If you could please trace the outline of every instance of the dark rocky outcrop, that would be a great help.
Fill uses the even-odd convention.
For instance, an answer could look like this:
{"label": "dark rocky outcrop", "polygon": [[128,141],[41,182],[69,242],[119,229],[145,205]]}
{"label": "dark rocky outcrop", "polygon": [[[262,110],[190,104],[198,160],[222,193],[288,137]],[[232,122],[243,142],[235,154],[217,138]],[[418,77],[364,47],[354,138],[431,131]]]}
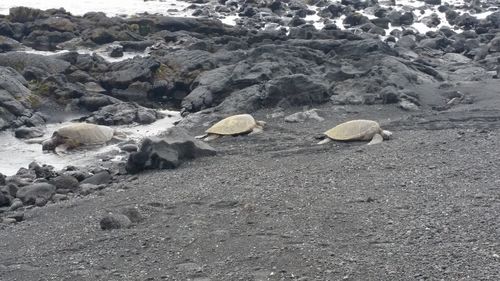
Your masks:
{"label": "dark rocky outcrop", "polygon": [[47,201],[55,194],[56,188],[55,186],[47,183],[38,183],[22,187],[17,191],[16,197],[22,200],[26,204],[34,204],[38,201],[44,200]]}
{"label": "dark rocky outcrop", "polygon": [[146,169],[171,169],[176,168],[184,161],[206,156],[212,156],[216,154],[215,150],[207,144],[190,136],[185,130],[177,127],[173,127],[160,136],[148,138],[144,139],[138,152],[130,154],[129,158],[125,167],[129,173],[137,173]]}
{"label": "dark rocky outcrop", "polygon": [[127,103],[121,102],[105,106],[94,112],[90,115],[81,120],[91,123],[102,125],[123,125],[135,123],[144,124],[148,124],[153,122],[162,117],[164,115],[155,110],[143,107],[135,103]]}

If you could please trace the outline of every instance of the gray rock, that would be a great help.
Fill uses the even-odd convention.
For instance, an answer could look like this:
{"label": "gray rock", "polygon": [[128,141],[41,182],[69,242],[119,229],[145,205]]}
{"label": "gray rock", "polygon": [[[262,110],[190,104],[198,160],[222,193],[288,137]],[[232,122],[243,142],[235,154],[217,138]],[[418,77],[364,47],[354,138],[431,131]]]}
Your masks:
{"label": "gray rock", "polygon": [[125,90],[119,89],[114,89],[111,91],[111,95],[123,101],[130,101],[137,102],[141,104],[145,104],[149,102],[149,97],[148,92],[152,90],[153,86],[151,83],[145,82],[136,81],[131,84]]}
{"label": "gray rock", "polygon": [[40,69],[42,71],[47,75],[63,73],[70,67],[70,63],[50,56],[47,56],[22,52],[11,52],[7,54],[0,54],[0,65],[5,66],[11,67],[18,71],[22,71],[28,67]]}
{"label": "gray rock", "polygon": [[115,58],[119,57],[123,57],[123,47],[120,45],[115,45],[117,46],[112,46],[109,51],[109,56]]}
{"label": "gray rock", "polygon": [[48,200],[44,198],[39,197],[37,198],[36,199],[34,205],[40,207],[42,207],[46,205],[48,201]]}
{"label": "gray rock", "polygon": [[9,196],[8,196],[2,192],[0,192],[0,207],[10,206],[11,205],[11,201]]}
{"label": "gray rock", "polygon": [[79,99],[78,105],[90,111],[95,111],[103,107],[113,104],[117,103],[121,103],[121,101],[113,97],[108,96],[104,95],[91,95],[87,96],[84,96]]}
{"label": "gray rock", "polygon": [[120,149],[123,151],[128,152],[134,152],[138,151],[139,148],[138,147],[136,144],[125,144],[121,146],[120,145]]}
{"label": "gray rock", "polygon": [[100,220],[100,228],[103,230],[108,230],[126,228],[130,227],[132,223],[130,219],[127,216],[123,214],[109,214],[105,216]]}
{"label": "gray rock", "polygon": [[0,218],[0,222],[6,224],[12,224],[18,222],[13,218]]}
{"label": "gray rock", "polygon": [[406,100],[401,100],[398,105],[401,109],[408,111],[418,111],[419,109],[418,105],[415,104],[410,101]]}
{"label": "gray rock", "polygon": [[36,200],[40,198],[43,199],[48,200],[55,194],[56,188],[55,186],[47,183],[38,183],[22,187],[17,191],[16,197],[22,200],[24,204],[35,204]]}
{"label": "gray rock", "polygon": [[230,113],[253,112],[262,107],[262,93],[263,87],[260,85],[255,85],[233,92],[221,103],[214,109],[219,112],[228,114]]}
{"label": "gray rock", "polygon": [[338,56],[347,58],[350,57],[356,58],[363,57],[367,56],[369,53],[378,52],[391,55],[395,55],[394,49],[393,51],[388,44],[381,41],[377,39],[364,39],[366,40],[348,41],[336,48],[335,51]]}
{"label": "gray rock", "polygon": [[119,212],[121,213],[129,218],[132,223],[138,223],[142,221],[143,219],[143,217],[137,208],[133,207],[126,207],[128,208],[124,208]]}
{"label": "gray rock", "polygon": [[18,22],[23,23],[28,22],[32,22],[38,19],[44,18],[48,17],[47,16],[43,10],[25,7],[14,7],[9,9],[9,16],[11,21],[14,22]]}
{"label": "gray rock", "polygon": [[20,199],[16,198],[12,201],[10,208],[8,209],[11,211],[12,211],[16,210],[22,207],[23,207],[23,203]]}
{"label": "gray rock", "polygon": [[308,76],[301,74],[293,74],[295,75],[284,76],[268,82],[265,87],[266,91],[262,100],[263,106],[289,105],[310,105],[322,103],[329,100],[329,95],[326,86],[320,82],[312,79]]}
{"label": "gray rock", "polygon": [[91,184],[95,185],[108,184],[111,180],[112,178],[109,172],[105,171],[101,171],[82,181],[81,184]]}
{"label": "gray rock", "polygon": [[98,190],[99,190],[99,186],[94,184],[91,184],[85,183],[80,185],[80,192],[78,192],[82,195],[88,195]]}
{"label": "gray rock", "polygon": [[298,112],[290,115],[284,118],[285,122],[296,123],[300,123],[305,121],[309,119],[312,119],[318,121],[325,121],[323,120],[325,119],[318,115],[317,110],[318,109],[313,109],[302,112]]}
{"label": "gray rock", "polygon": [[42,129],[33,127],[20,127],[15,130],[15,137],[17,138],[28,139],[40,137],[44,135],[44,133]]}
{"label": "gray rock", "polygon": [[67,195],[63,194],[55,194],[54,196],[53,194],[52,200],[55,202],[57,202],[69,200],[69,197]]}
{"label": "gray rock", "polygon": [[170,169],[178,167],[183,161],[206,156],[212,156],[216,154],[215,150],[204,142],[196,139],[191,136],[184,130],[174,126],[161,135],[157,137],[146,138],[143,142],[139,151],[130,155],[126,165],[127,172],[132,173],[137,173],[146,169]]}
{"label": "gray rock", "polygon": [[24,212],[14,212],[16,213],[9,214],[8,213],[7,218],[12,219],[13,219],[17,222],[20,222],[24,220]]}
{"label": "gray rock", "polygon": [[60,175],[50,180],[50,183],[55,186],[57,190],[62,189],[67,189],[72,191],[76,190],[79,186],[79,182],[75,177],[68,175]]}
{"label": "gray rock", "polygon": [[23,49],[23,46],[17,41],[13,39],[3,36],[0,35],[0,53],[4,52],[20,50],[21,49]]}
{"label": "gray rock", "polygon": [[43,179],[47,179],[51,178],[55,176],[54,167],[49,165],[44,164],[40,166],[38,163],[34,162],[33,162],[29,164],[29,169],[35,173],[36,178]]}
{"label": "gray rock", "polygon": [[126,88],[131,84],[136,81],[145,81],[153,79],[153,74],[160,66],[159,62],[152,58],[134,58],[134,59],[113,63],[110,68],[110,71],[105,74],[101,80],[101,84],[107,89],[114,88],[122,89]]}
{"label": "gray rock", "polygon": [[17,193],[18,188],[15,184],[11,183],[6,184],[8,185],[0,186],[0,192],[2,192],[6,195],[11,197],[15,197]]}
{"label": "gray rock", "polygon": [[84,118],[85,121],[101,125],[122,125],[131,124],[135,122],[141,124],[148,124],[153,122],[158,119],[163,117],[163,114],[152,109],[146,108],[139,105],[135,103],[126,103],[122,102],[120,103],[112,104],[103,107],[97,111],[93,112],[90,116]]}

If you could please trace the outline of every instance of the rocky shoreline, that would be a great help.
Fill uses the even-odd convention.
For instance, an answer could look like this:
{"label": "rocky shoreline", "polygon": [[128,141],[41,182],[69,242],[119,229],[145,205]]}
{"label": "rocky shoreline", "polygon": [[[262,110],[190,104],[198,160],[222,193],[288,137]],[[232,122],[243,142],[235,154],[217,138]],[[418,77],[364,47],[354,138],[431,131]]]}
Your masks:
{"label": "rocky shoreline", "polygon": [[[328,176],[330,172],[321,162],[341,168],[325,155],[333,148],[313,148],[314,138],[337,122],[356,117],[385,120],[385,125],[401,131],[402,139],[416,151],[406,151],[401,140],[394,143],[413,157],[428,151],[420,145],[433,129],[447,133],[430,141],[433,146],[446,150],[446,143],[462,136],[490,148],[498,138],[500,94],[500,11],[495,11],[494,1],[475,1],[462,7],[455,7],[436,1],[422,1],[422,7],[432,7],[444,15],[451,28],[439,27],[440,16],[432,15],[419,21],[437,30],[422,34],[411,26],[424,8],[381,5],[374,1],[257,1],[194,1],[190,8],[197,18],[181,18],[146,14],[123,18],[96,13],[74,16],[60,8],[46,11],[21,7],[12,8],[8,16],[0,16],[0,130],[12,131],[17,138],[30,139],[43,137],[46,124],[61,121],[59,114],[79,113],[81,121],[110,126],[152,123],[165,116],[158,110],[167,108],[180,111],[184,117],[174,129],[156,138],[120,144],[122,156],[130,156],[127,163],[109,161],[114,155],[103,156],[107,160],[90,167],[67,167],[59,172],[49,165],[33,163],[8,178],[0,174],[0,229],[4,236],[18,226],[31,229],[17,222],[36,220],[38,211],[46,214],[58,206],[78,205],[90,216],[88,198],[111,197],[110,193],[120,192],[140,197],[138,186],[161,192],[164,180],[174,182],[187,193],[169,186],[173,199],[131,201],[118,196],[112,203],[130,207],[104,216],[100,206],[100,229],[142,232],[144,221],[151,223],[155,212],[161,214],[161,221],[169,215],[170,203],[189,213],[189,201],[208,208],[211,223],[218,214],[231,217],[232,210],[250,215],[260,206],[259,220],[272,205],[253,202],[248,189],[256,186],[264,194],[270,193],[260,185],[274,185],[273,176],[290,183],[301,165],[281,166],[273,162],[276,157],[311,165]],[[253,113],[267,121],[269,127],[262,136],[228,138],[216,143],[212,148],[192,138],[216,120],[237,113]],[[194,262],[172,257],[182,268],[169,272],[179,278],[203,278],[213,276],[218,280],[237,280],[216,270],[209,275]],[[198,199],[196,186],[202,186],[206,192],[205,179],[211,186],[234,184],[235,192],[246,194],[236,201],[225,198]],[[334,147],[359,162],[368,161],[367,149],[340,144]],[[188,161],[176,171],[135,174],[146,169],[178,168],[181,162],[214,153],[219,156]],[[299,182],[327,181],[325,177],[301,171]],[[281,211],[298,215],[300,227],[307,223],[284,202],[273,201]],[[383,169],[409,173],[405,167],[419,164],[407,159],[403,168],[386,163]],[[271,280],[277,276],[292,278],[288,273],[265,268],[261,272]],[[343,271],[322,273],[315,279],[307,269],[305,275],[315,280],[346,275]],[[17,273],[9,269],[8,260],[0,259],[0,269],[15,281]],[[224,25],[217,17],[237,14],[236,26]],[[476,13],[492,11],[483,19],[455,12],[458,8]],[[316,14],[325,26],[319,30],[305,19]],[[493,201],[491,214],[499,210],[494,191],[481,190]],[[98,276],[63,267],[62,271],[73,276]],[[215,242],[207,237],[198,245],[205,256],[205,246]],[[376,154],[381,157],[391,149],[385,143]],[[371,184],[368,176],[360,174],[359,184]],[[169,237],[176,242],[192,244],[182,237]],[[376,170],[374,177],[384,182],[383,171]],[[272,226],[265,223],[262,233],[273,233]],[[251,270],[246,267],[238,277],[245,279]],[[340,15],[344,15],[342,28],[334,23]],[[362,202],[378,202],[378,193]],[[293,194],[287,193],[284,197],[296,203]],[[282,233],[280,237],[286,240],[295,235]],[[34,51],[58,52],[42,56]],[[320,195],[322,190],[313,188],[312,196]],[[19,276],[30,276],[29,270],[22,270]],[[458,149],[466,149],[469,144],[460,142]],[[269,178],[260,182],[259,171]],[[390,278],[380,272],[375,279]],[[464,169],[465,162],[457,159],[460,169]],[[177,218],[190,227],[195,223]],[[139,277],[125,270],[120,277],[128,275]],[[413,213],[419,207],[412,204],[409,208]],[[487,169],[486,164],[479,163],[478,169]],[[99,228],[93,217],[91,228]],[[452,191],[445,188],[444,195],[450,195]],[[485,268],[488,277],[495,273]],[[182,182],[180,178],[196,173]],[[262,172],[262,167],[276,169]],[[452,161],[444,151],[442,157]],[[401,277],[405,273],[392,269]],[[153,221],[155,231],[161,231]],[[259,166],[259,161],[270,161]]]}

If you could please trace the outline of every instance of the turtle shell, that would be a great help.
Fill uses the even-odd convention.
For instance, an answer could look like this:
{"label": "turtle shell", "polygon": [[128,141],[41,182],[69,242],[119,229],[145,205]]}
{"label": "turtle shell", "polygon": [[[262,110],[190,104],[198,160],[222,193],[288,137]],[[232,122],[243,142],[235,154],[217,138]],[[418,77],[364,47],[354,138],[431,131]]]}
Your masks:
{"label": "turtle shell", "polygon": [[353,140],[370,140],[373,136],[381,131],[380,125],[376,122],[371,120],[353,120],[338,125],[335,127],[323,133],[330,138],[336,140],[346,141]]}
{"label": "turtle shell", "polygon": [[92,124],[86,123],[75,123],[60,128],[55,132],[59,135],[63,137],[68,141],[78,144],[82,145],[86,145],[103,144],[111,140],[114,134],[114,129],[110,128],[110,127]]}
{"label": "turtle shell", "polygon": [[234,115],[226,118],[218,122],[208,129],[207,128],[206,133],[212,134],[225,135],[234,135],[241,134],[249,132],[253,130],[257,124],[255,120],[251,115],[247,114],[241,114],[239,115]]}

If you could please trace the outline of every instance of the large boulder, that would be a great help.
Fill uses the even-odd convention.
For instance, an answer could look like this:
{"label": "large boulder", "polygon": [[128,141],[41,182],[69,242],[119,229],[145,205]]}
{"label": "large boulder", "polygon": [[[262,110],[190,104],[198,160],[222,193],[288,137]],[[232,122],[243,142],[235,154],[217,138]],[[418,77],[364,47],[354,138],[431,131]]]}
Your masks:
{"label": "large boulder", "polygon": [[395,55],[395,51],[391,49],[389,45],[377,39],[366,39],[364,40],[348,41],[343,44],[334,50],[338,57],[347,58],[357,58],[366,57],[369,53],[373,53],[378,52],[390,55]]}
{"label": "large boulder", "polygon": [[28,185],[20,188],[17,192],[16,197],[22,200],[26,204],[35,204],[38,200],[43,200],[47,201],[55,194],[56,188],[54,185],[46,183],[35,183],[37,184]]}
{"label": "large boulder", "polygon": [[329,100],[329,97],[326,85],[303,74],[295,74],[293,75],[284,76],[270,81],[265,85],[265,93],[262,99],[263,106],[288,105],[296,106],[317,104],[325,102]]}
{"label": "large boulder", "polygon": [[33,126],[43,124],[44,120],[36,121],[36,117],[33,113],[33,108],[37,107],[39,103],[39,97],[33,95],[27,87],[28,83],[20,74],[10,67],[5,68],[0,66],[0,130],[9,127],[17,127],[22,125]]}
{"label": "large boulder", "polygon": [[23,52],[11,52],[7,54],[0,54],[0,66],[10,67],[20,72],[26,69],[27,67],[39,69],[48,75],[53,74],[57,74],[65,72],[70,66],[70,63],[56,58],[51,56],[45,56],[36,54],[32,54]]}
{"label": "large boulder", "polygon": [[127,172],[132,173],[137,173],[146,169],[171,169],[176,168],[184,161],[206,156],[212,156],[217,153],[213,148],[204,142],[196,139],[191,136],[184,130],[177,127],[172,127],[163,134],[157,137],[152,137],[144,139],[139,151],[130,155],[126,165]]}
{"label": "large boulder", "polygon": [[44,135],[43,129],[34,127],[28,127],[24,126],[19,128],[18,128],[14,131],[15,133],[15,137],[17,138],[26,139],[30,139],[40,137]]}
{"label": "large boulder", "polygon": [[98,110],[94,112],[89,116],[83,119],[88,122],[103,125],[125,125],[130,124],[135,122],[141,124],[147,124],[152,123],[158,119],[162,118],[163,114],[153,109],[146,108],[139,105],[135,103],[126,103],[122,102],[105,106]]}
{"label": "large boulder", "polygon": [[51,179],[50,183],[55,186],[57,190],[61,190],[61,189],[73,191],[77,189],[79,185],[79,181],[74,177],[70,175],[61,175]]}
{"label": "large boulder", "polygon": [[23,48],[23,46],[17,41],[8,37],[2,36],[0,34],[0,53],[5,52],[19,50]]}
{"label": "large boulder", "polygon": [[38,19],[45,18],[48,16],[44,11],[37,9],[25,7],[14,7],[9,9],[9,18],[11,22],[17,22],[21,23],[32,22]]}
{"label": "large boulder", "polygon": [[160,67],[160,63],[153,58],[142,58],[136,57],[136,58],[115,63],[110,66],[110,71],[104,74],[101,80],[101,84],[107,89],[117,88],[120,89],[125,89],[131,84],[136,81],[152,81],[154,72]]}
{"label": "large boulder", "polygon": [[191,112],[213,106],[213,104],[218,104],[225,95],[220,92],[226,91],[230,88],[231,76],[233,72],[234,66],[225,66],[204,72],[197,77],[193,83],[193,87],[197,87],[192,91],[183,99],[182,104],[183,109]]}

